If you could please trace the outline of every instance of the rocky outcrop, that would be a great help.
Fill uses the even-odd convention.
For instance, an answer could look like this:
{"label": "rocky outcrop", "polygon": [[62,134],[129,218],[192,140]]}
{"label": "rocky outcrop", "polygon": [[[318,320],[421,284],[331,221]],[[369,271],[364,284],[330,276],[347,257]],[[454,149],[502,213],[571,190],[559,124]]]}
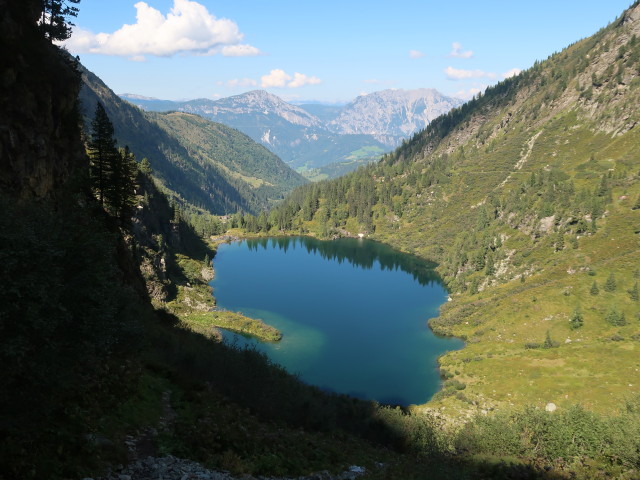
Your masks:
{"label": "rocky outcrop", "polygon": [[87,166],[79,131],[76,103],[79,87],[79,81],[71,59],[45,40],[36,27],[40,4],[37,0],[14,1],[0,0],[0,43],[3,49],[0,58],[0,191],[21,198],[40,198],[49,196],[74,174],[83,175]]}

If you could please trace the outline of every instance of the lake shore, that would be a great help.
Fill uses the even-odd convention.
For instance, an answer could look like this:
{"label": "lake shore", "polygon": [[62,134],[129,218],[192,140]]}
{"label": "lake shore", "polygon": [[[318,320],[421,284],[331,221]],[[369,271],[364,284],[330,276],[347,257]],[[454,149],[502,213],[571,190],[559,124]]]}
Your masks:
{"label": "lake shore", "polygon": [[277,329],[261,320],[248,317],[238,312],[227,311],[223,310],[214,310],[216,311],[193,313],[183,320],[192,330],[219,338],[221,338],[220,333],[214,330],[219,328],[254,337],[265,342],[279,342],[282,338],[282,333]]}
{"label": "lake shore", "polygon": [[[221,247],[215,259],[216,280],[213,284],[215,295],[221,306],[262,318],[280,328],[288,339],[280,347],[256,346],[290,371],[299,372],[305,381],[362,398],[373,398],[383,403],[407,405],[425,402],[441,388],[440,376],[433,370],[443,349],[459,348],[462,344],[443,346],[452,340],[435,337],[426,324],[426,319],[437,314],[438,306],[449,298],[431,264],[412,255],[402,254],[379,242],[349,238],[322,241],[309,236],[287,236],[242,238],[238,235],[231,235],[233,239],[247,241]],[[403,352],[380,357],[371,352],[381,351]],[[377,381],[367,382],[368,372],[377,372]],[[416,332],[405,339],[406,331]],[[388,301],[390,294],[396,303]]]}

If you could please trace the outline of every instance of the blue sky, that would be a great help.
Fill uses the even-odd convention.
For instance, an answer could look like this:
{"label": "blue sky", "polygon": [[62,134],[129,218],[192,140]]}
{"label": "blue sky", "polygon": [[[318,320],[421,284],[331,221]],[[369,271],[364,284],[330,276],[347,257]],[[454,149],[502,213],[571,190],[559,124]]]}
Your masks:
{"label": "blue sky", "polygon": [[265,89],[287,100],[345,103],[359,95],[389,88],[435,88],[445,94],[465,98],[519,70],[524,69],[605,26],[631,4],[631,0],[564,0],[527,2],[502,0],[466,1],[397,0],[393,1],[327,0],[234,0],[225,2],[210,0],[82,0],[73,35],[66,48],[80,56],[82,63],[99,76],[117,93],[132,93],[164,99],[220,98],[255,89]]}

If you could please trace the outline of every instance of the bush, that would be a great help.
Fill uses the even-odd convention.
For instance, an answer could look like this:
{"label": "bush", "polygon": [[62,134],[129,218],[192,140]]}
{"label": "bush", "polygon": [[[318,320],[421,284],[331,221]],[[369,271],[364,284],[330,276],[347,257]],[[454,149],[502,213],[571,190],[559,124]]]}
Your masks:
{"label": "bush", "polygon": [[551,337],[549,331],[547,331],[544,343],[542,344],[542,348],[548,349],[553,348],[555,348],[559,346],[558,342],[554,341]]}
{"label": "bush", "polygon": [[608,311],[605,317],[606,322],[614,326],[623,326],[627,324],[626,319],[624,313],[619,312],[617,309],[613,308]]}
{"label": "bush", "polygon": [[[598,470],[617,471],[621,467],[631,470],[636,469],[640,458],[640,397],[635,397],[627,403],[626,408],[617,416],[602,416],[585,410],[579,406],[573,406],[564,411],[550,413],[530,406],[521,411],[503,412],[490,416],[477,416],[459,431],[454,442],[458,449],[472,455],[494,455],[502,458],[511,455],[533,463],[553,463],[561,467],[570,467],[574,465],[586,466],[596,463]],[[583,478],[594,478],[589,473]]]}
{"label": "bush", "polygon": [[615,277],[613,273],[611,273],[607,279],[604,286],[604,290],[608,292],[612,292],[616,290],[617,284]]}
{"label": "bush", "polygon": [[570,323],[570,328],[575,330],[583,326],[584,322],[583,317],[579,309],[575,309],[571,316],[569,321]]}

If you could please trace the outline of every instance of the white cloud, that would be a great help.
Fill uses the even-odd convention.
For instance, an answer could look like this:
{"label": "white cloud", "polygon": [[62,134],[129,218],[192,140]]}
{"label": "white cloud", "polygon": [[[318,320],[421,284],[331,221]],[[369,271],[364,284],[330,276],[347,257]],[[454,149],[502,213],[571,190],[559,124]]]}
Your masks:
{"label": "white cloud", "polygon": [[443,70],[447,76],[449,80],[457,80],[475,78],[487,78],[494,79],[498,76],[495,73],[487,72],[480,70],[470,70],[456,69],[450,66]]}
{"label": "white cloud", "polygon": [[410,50],[409,53],[410,58],[415,59],[421,58],[425,56],[426,55],[422,52],[418,50]]}
{"label": "white cloud", "polygon": [[223,80],[215,83],[220,86],[224,86],[232,88],[239,87],[254,87],[258,85],[258,83],[256,80],[248,78],[238,78],[236,79],[232,79],[225,82]]}
{"label": "white cloud", "polygon": [[281,69],[275,69],[270,71],[270,73],[261,77],[261,85],[263,88],[276,87],[285,87],[287,83],[293,78]]}
{"label": "white cloud", "polygon": [[194,1],[188,0],[175,0],[171,10],[166,16],[143,1],[134,4],[137,11],[135,24],[126,24],[113,33],[94,33],[75,27],[72,37],[63,44],[73,53],[89,53],[129,57],[139,61],[146,55],[168,57],[179,54],[214,55],[220,53],[226,56],[242,56],[257,55],[261,52],[251,45],[241,44],[244,36],[240,31],[236,23],[228,19],[219,19],[209,13],[206,7]]}
{"label": "white cloud", "polygon": [[517,75],[521,73],[521,69],[515,68],[512,69],[504,73],[503,76],[506,79]]}
{"label": "white cloud", "polygon": [[313,76],[309,76],[295,72],[294,75],[293,81],[289,82],[287,86],[293,88],[295,88],[307,85],[315,85],[321,83],[321,80],[317,77]]}
{"label": "white cloud", "polygon": [[470,58],[473,56],[473,52],[469,50],[469,51],[462,52],[462,46],[461,44],[457,42],[453,42],[452,45],[452,50],[450,54],[449,55],[450,57],[461,58]]}
{"label": "white cloud", "polygon": [[291,88],[295,88],[307,85],[313,85],[321,83],[321,81],[318,77],[310,76],[296,72],[295,72],[293,77],[280,69],[275,69],[270,71],[270,73],[261,77],[261,86],[264,88],[274,87],[279,88],[287,87]]}

